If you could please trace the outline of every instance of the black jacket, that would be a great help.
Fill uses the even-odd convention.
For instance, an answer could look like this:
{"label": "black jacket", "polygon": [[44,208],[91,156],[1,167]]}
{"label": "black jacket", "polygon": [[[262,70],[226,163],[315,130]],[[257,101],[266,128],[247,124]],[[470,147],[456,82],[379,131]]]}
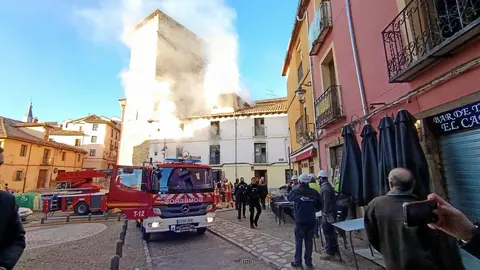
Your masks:
{"label": "black jacket", "polygon": [[315,190],[309,187],[308,184],[302,183],[301,183],[298,188],[289,193],[288,198],[289,201],[294,202],[294,206],[296,209],[296,205],[301,198],[303,197],[307,197],[314,200],[315,204],[315,210],[316,212],[310,213],[306,213],[310,216],[309,217],[305,216],[306,217],[300,217],[298,212],[295,213],[295,219],[298,220],[303,220],[307,219],[312,221],[313,223],[315,220],[315,213],[319,211],[321,210],[322,200],[319,193]]}
{"label": "black jacket", "polygon": [[246,196],[245,192],[246,193],[248,185],[244,182],[240,182],[235,188],[235,192],[234,194],[237,200],[238,199],[245,199]]}
{"label": "black jacket", "polygon": [[249,184],[246,191],[246,196],[249,204],[254,204],[258,202],[260,202],[261,194],[261,192],[258,184]]}
{"label": "black jacket", "polygon": [[[464,250],[468,252],[472,255],[476,257],[478,259],[480,259],[480,229],[477,229],[471,240],[464,246],[463,247]],[[479,223],[475,224],[480,227]]]}
{"label": "black jacket", "polygon": [[364,220],[365,224],[365,228],[370,244],[383,255],[387,270],[451,270],[464,269],[459,252],[454,239],[449,237],[445,234],[432,230],[426,226],[422,226],[411,228],[404,227],[403,207],[403,203],[408,202],[414,202],[418,199],[407,193],[389,192],[387,195],[378,197],[371,201],[366,208]]}
{"label": "black jacket", "polygon": [[265,199],[267,197],[268,193],[268,188],[266,184],[260,184],[259,187],[260,191],[260,195],[262,199]]}
{"label": "black jacket", "polygon": [[336,212],[336,198],[335,191],[332,186],[328,181],[321,183],[320,196],[322,200],[322,218],[329,223],[333,223],[335,222]]}
{"label": "black jacket", "polygon": [[0,191],[0,266],[10,270],[12,269],[20,258],[26,246],[25,239],[25,233],[21,219],[18,213],[18,208],[14,196],[4,191]]}

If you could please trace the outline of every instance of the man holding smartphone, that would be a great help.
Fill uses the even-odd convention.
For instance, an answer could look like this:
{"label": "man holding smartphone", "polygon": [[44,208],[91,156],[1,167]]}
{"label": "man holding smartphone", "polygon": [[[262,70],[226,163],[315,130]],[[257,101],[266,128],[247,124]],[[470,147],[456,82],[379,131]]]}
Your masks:
{"label": "man holding smartphone", "polygon": [[[25,233],[21,219],[18,213],[18,208],[14,196],[5,191],[0,191],[0,266],[0,270],[9,270],[13,269],[15,265],[20,258],[26,246],[25,239]],[[0,146],[0,167],[3,163],[3,150]]]}
{"label": "man holding smartphone", "polygon": [[409,170],[402,168],[397,168],[390,171],[388,178],[389,182],[390,192],[386,195],[378,197],[371,201],[366,208],[364,220],[367,236],[371,245],[383,255],[386,268],[390,270],[439,269],[464,269],[462,261],[455,243],[452,245],[445,235],[434,234],[428,227],[426,223],[415,227],[406,227],[404,223],[403,208],[404,203],[413,203],[419,201],[413,193],[413,189],[415,182],[412,174]]}

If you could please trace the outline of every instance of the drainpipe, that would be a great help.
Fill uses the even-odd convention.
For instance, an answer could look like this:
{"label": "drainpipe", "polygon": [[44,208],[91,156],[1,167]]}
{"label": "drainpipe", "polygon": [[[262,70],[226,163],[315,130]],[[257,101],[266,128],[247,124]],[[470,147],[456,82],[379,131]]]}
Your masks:
{"label": "drainpipe", "polygon": [[358,57],[358,52],[353,25],[350,0],[345,0],[347,18],[348,20],[348,24],[351,42],[356,73],[361,99],[364,117],[368,114],[368,108],[365,93],[364,84]]}
{"label": "drainpipe", "polygon": [[[312,93],[312,101],[313,111],[314,119],[313,117],[314,131],[314,138],[316,138],[318,133],[317,131],[316,118],[317,118],[315,106],[315,86],[313,76],[313,72],[312,57],[309,55],[310,77]],[[305,12],[307,29],[307,36],[310,28],[309,25],[308,8]],[[317,138],[317,142],[318,147],[317,149],[318,165],[320,169],[321,167],[321,163],[319,149],[319,144]]]}
{"label": "drainpipe", "polygon": [[234,155],[235,155],[234,159],[235,167],[234,166],[235,179],[239,178],[238,177],[237,166],[237,129],[238,119],[235,113],[235,112],[233,113],[234,119],[234,123],[235,127],[234,134]]}

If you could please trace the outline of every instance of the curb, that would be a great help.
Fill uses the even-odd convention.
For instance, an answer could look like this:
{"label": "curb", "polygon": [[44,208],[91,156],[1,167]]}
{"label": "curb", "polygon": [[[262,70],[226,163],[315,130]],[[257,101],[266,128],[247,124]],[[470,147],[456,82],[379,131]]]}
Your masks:
{"label": "curb", "polygon": [[144,240],[142,240],[143,245],[145,253],[147,265],[147,269],[149,270],[153,270],[153,267],[151,257],[149,251],[147,242]]}

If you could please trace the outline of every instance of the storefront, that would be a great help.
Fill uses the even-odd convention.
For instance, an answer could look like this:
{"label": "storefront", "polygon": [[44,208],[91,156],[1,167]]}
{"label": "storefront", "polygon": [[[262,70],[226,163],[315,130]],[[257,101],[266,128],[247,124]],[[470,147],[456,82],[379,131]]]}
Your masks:
{"label": "storefront", "polygon": [[303,173],[307,174],[314,173],[318,173],[318,162],[316,150],[316,144],[310,143],[300,149],[290,154],[290,162],[293,163],[293,172],[295,175],[299,175]]}
{"label": "storefront", "polygon": [[470,219],[480,220],[480,101],[466,105],[426,118],[425,123],[437,140],[439,153],[441,160],[441,171],[443,175],[447,193],[450,203],[467,215]]}

